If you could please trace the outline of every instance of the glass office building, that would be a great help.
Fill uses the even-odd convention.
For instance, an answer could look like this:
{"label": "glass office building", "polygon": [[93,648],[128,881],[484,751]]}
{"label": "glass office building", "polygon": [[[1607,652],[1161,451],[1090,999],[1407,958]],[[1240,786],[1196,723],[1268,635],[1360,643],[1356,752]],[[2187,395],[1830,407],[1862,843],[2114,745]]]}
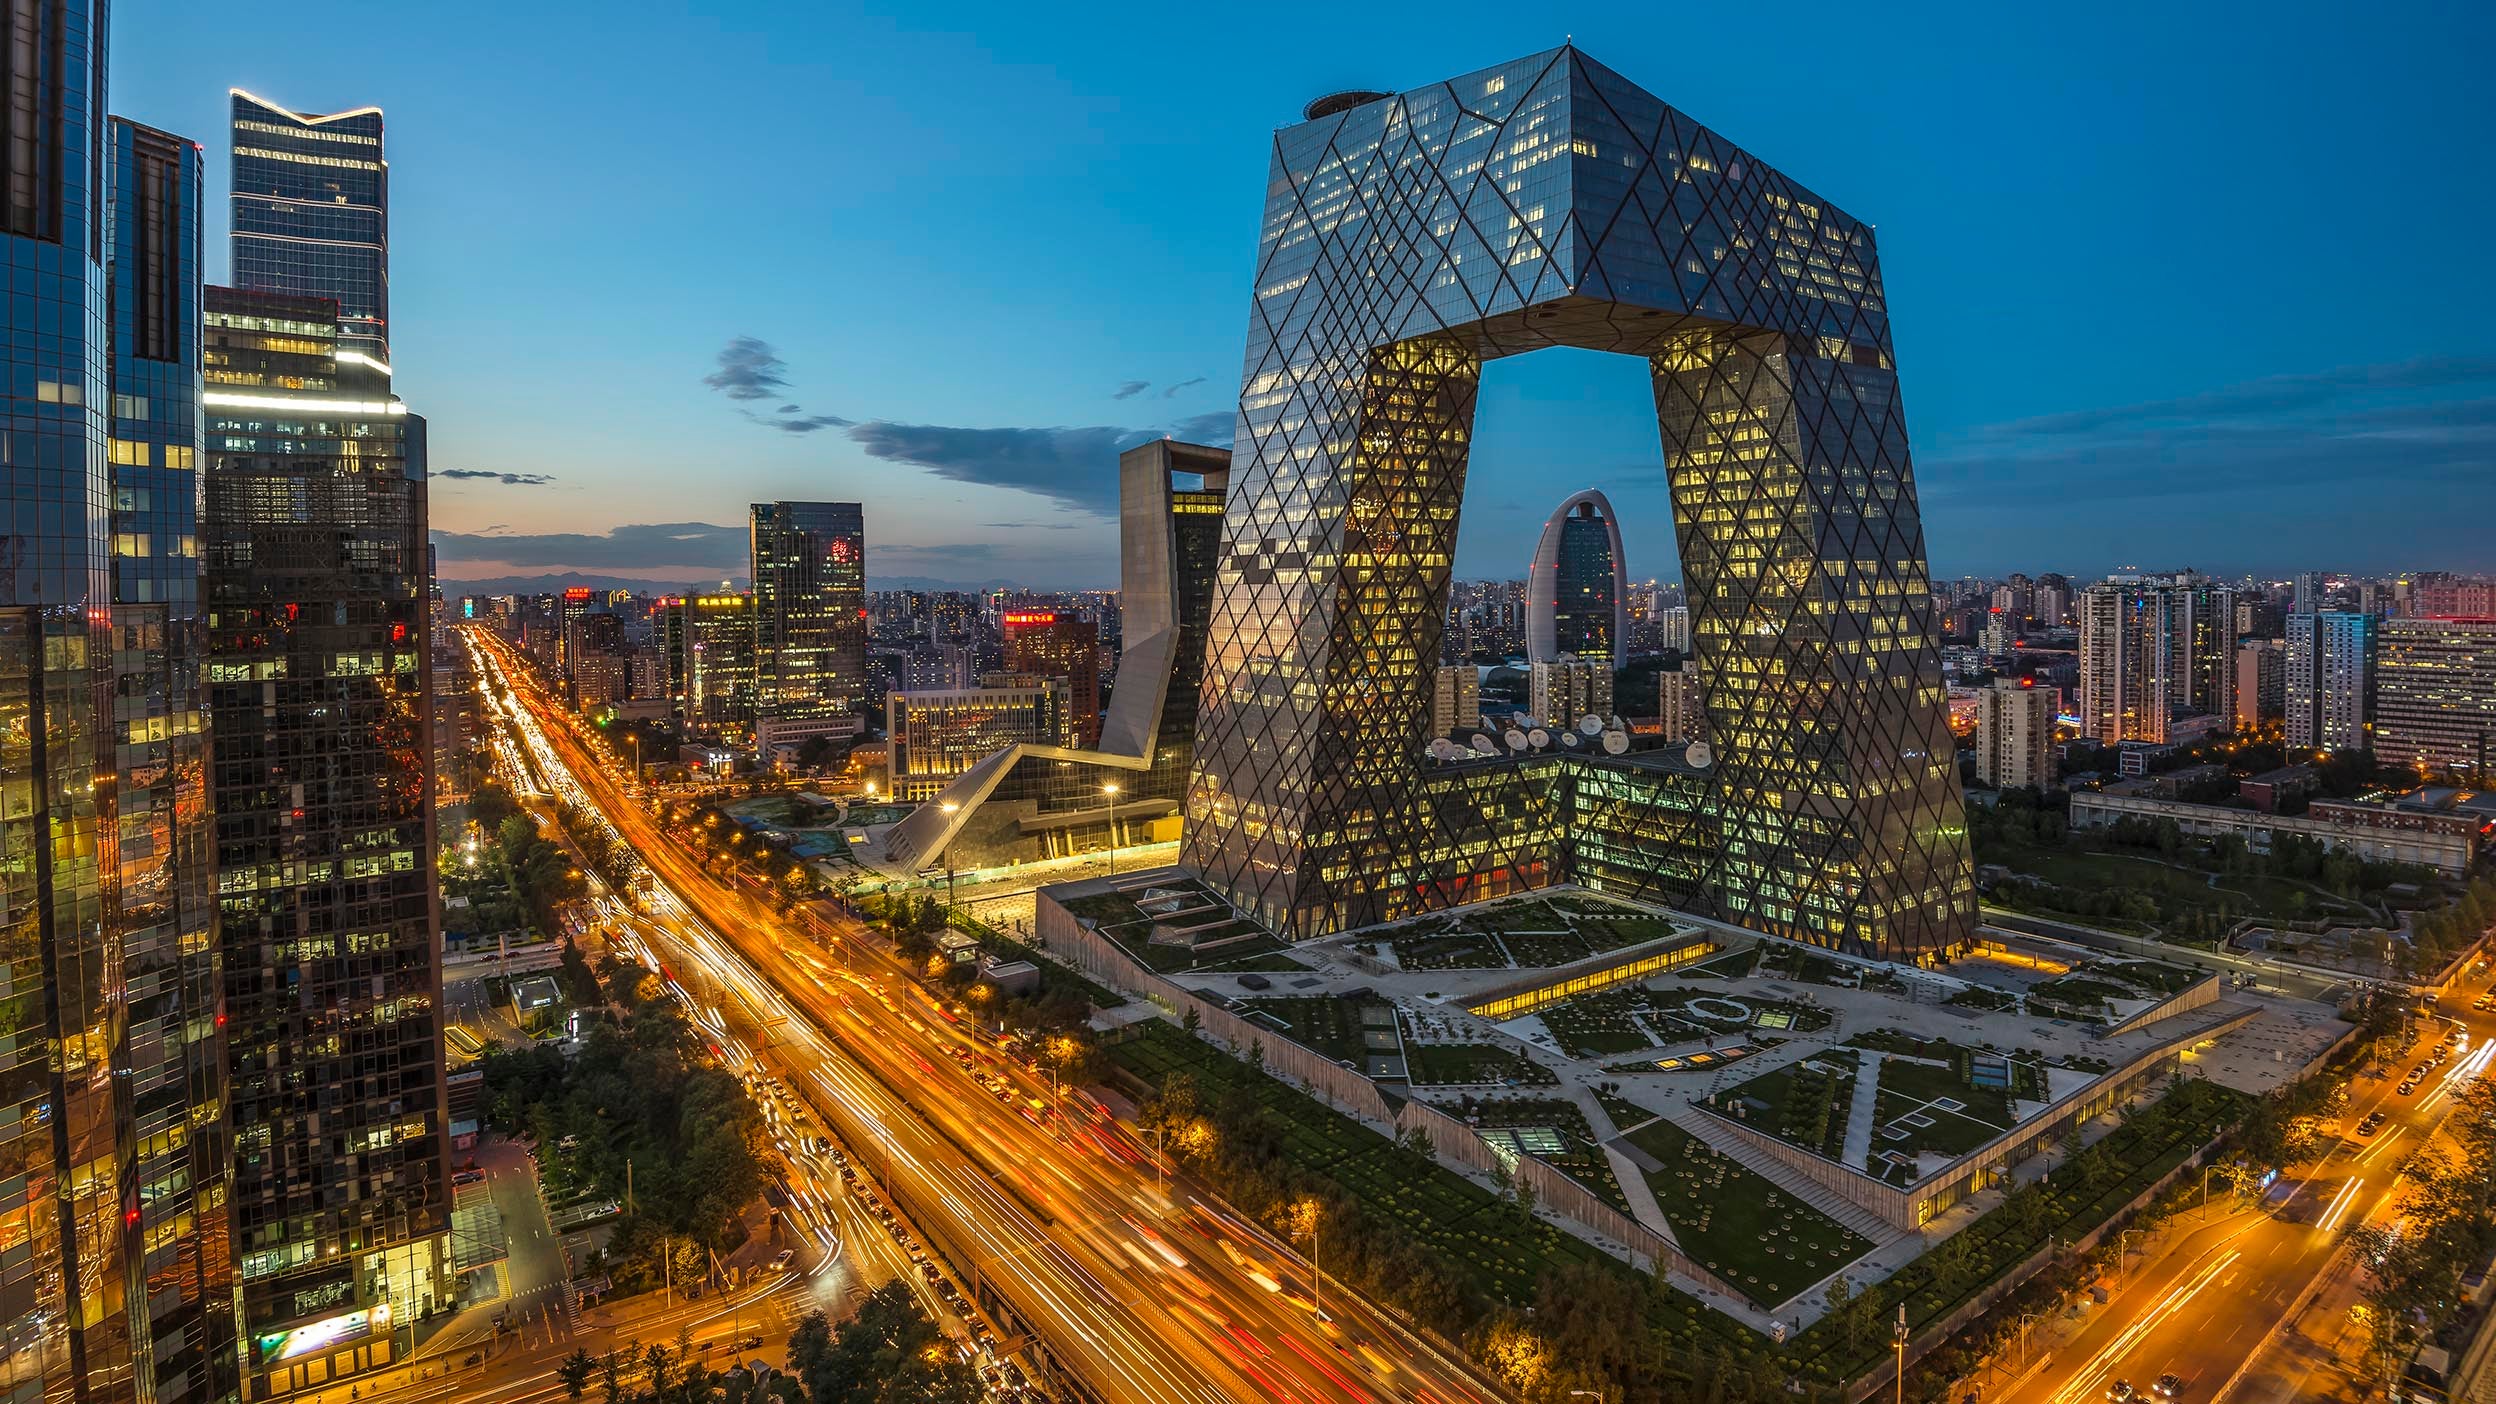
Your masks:
{"label": "glass office building", "polygon": [[1549,517],[1528,568],[1528,662],[1551,663],[1565,655],[1624,667],[1628,660],[1628,587],[1625,560],[1616,516],[1602,492],[1589,490],[1572,495]]}
{"label": "glass office building", "polygon": [[231,90],[231,276],[237,288],[331,299],[339,308],[338,350],[371,359],[386,369],[389,361],[388,167],[383,148],[383,114],[378,107],[360,107],[329,114],[297,113],[239,89]]}
{"label": "glass office building", "polygon": [[201,526],[215,809],[233,1144],[232,1232],[241,1285],[246,1386],[253,1397],[323,1386],[395,1359],[418,1318],[453,1305],[436,895],[424,424],[391,394],[385,374],[338,351],[338,311],[328,300],[210,287],[205,310],[206,498]]}
{"label": "glass office building", "polygon": [[1431,803],[1418,754],[1443,625],[1480,368],[1487,359],[1566,344],[1647,359],[1713,745],[1706,798],[1724,845],[1709,905],[1758,930],[1883,957],[1915,958],[1966,942],[1975,928],[1972,878],[1920,523],[1872,229],[1569,46],[1405,93],[1348,93],[1321,100],[1274,138],[1182,858],[1242,909],[1297,938],[1368,925],[1550,874]]}
{"label": "glass office building", "polygon": [[111,344],[109,417],[114,689],[110,726],[116,777],[115,865],[130,1086],[130,1162],[123,1179],[137,1188],[132,1300],[147,1303],[147,1328],[135,1341],[142,1396],[162,1401],[231,1399],[238,1389],[231,1250],[225,1220],[231,1186],[221,1014],[223,997],[209,800],[209,738],[202,686],[200,598],[202,154],[196,142],[116,118],[112,120]]}
{"label": "glass office building", "polygon": [[664,631],[682,646],[680,667],[684,680],[681,716],[688,728],[725,739],[743,739],[750,734],[755,715],[756,672],[753,597],[740,591],[689,596],[684,600],[680,623]]}
{"label": "glass office building", "polygon": [[858,503],[778,502],[751,505],[750,538],[756,678],[756,745],[761,751],[818,737],[849,737],[863,730],[867,695],[863,509]]}

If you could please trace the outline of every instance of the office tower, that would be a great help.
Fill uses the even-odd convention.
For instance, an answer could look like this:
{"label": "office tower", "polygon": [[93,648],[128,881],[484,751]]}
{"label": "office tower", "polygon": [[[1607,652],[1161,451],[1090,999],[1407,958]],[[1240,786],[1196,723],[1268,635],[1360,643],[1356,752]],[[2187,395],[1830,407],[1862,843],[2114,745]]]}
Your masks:
{"label": "office tower", "polygon": [[1678,666],[1658,672],[1657,714],[1662,738],[1669,742],[1685,742],[1706,739],[1706,721],[1703,695],[1696,666],[1686,660]]}
{"label": "office tower", "polygon": [[1629,642],[1626,568],[1617,519],[1603,493],[1589,489],[1570,496],[1548,519],[1530,564],[1528,582],[1527,654],[1530,662],[1548,662],[1565,655],[1587,659],[1608,658],[1616,666],[1626,666]]}
{"label": "office tower", "polygon": [[2285,655],[2280,646],[2268,640],[2250,640],[2239,646],[2236,659],[2236,725],[2239,730],[2254,730],[2264,723],[2283,716],[2285,707]]}
{"label": "office tower", "polygon": [[654,603],[652,619],[655,649],[659,657],[663,676],[664,695],[670,699],[674,714],[680,722],[686,720],[687,600],[682,596],[661,597]]}
{"label": "office tower", "polygon": [[2496,581],[2481,579],[2458,579],[2448,576],[2441,576],[2431,580],[2422,580],[2414,587],[2412,606],[2407,612],[2422,616],[2437,616],[2451,618],[2496,618]]}
{"label": "office tower", "polygon": [[2055,775],[2053,691],[2035,687],[2030,680],[2001,678],[1980,694],[1976,742],[1976,767],[1979,781],[1996,789],[2043,788],[2051,784]]}
{"label": "office tower", "polygon": [[2417,618],[2387,620],[2380,625],[2375,690],[2375,753],[2384,761],[2485,785],[2496,745],[2496,618]]}
{"label": "office tower", "polygon": [[2129,740],[2166,742],[2175,714],[2199,712],[2232,721],[2235,713],[2235,592],[2189,571],[2170,576],[2119,575],[2089,587],[2080,597],[2080,692],[2078,708],[2082,735],[2107,745]]}
{"label": "office tower", "polygon": [[1083,749],[1097,745],[1100,732],[1098,630],[1095,621],[1065,611],[1038,609],[1013,609],[1002,615],[1005,671],[1058,677],[1065,681],[1073,745]]}
{"label": "office tower", "polygon": [[1467,736],[1479,730],[1481,719],[1479,700],[1479,669],[1470,663],[1439,667],[1436,673],[1428,734],[1431,739]]}
{"label": "office tower", "polygon": [[2368,745],[2373,702],[2378,620],[2360,612],[2328,611],[2292,614],[2288,621],[2284,663],[2285,741],[2289,748],[2332,751],[2365,749]]}
{"label": "office tower", "polygon": [[231,262],[236,288],[332,300],[339,308],[338,354],[368,359],[386,377],[389,363],[388,168],[383,149],[383,113],[375,106],[327,114],[297,113],[235,88],[230,95],[232,131]]}
{"label": "office tower", "polygon": [[2301,572],[2294,578],[2291,614],[2314,614],[2328,607],[2328,589],[2325,574],[2318,572]]}
{"label": "office tower", "polygon": [[1557,880],[1543,837],[1482,816],[1486,796],[1434,805],[1411,745],[1429,701],[1482,361],[1562,344],[1648,357],[1714,746],[1703,805],[1737,839],[1696,890],[1708,911],[1795,939],[1907,959],[1962,943],[1974,927],[1973,889],[1922,536],[1871,229],[1585,56],[1565,47],[1398,95],[1354,92],[1320,100],[1275,136],[1243,377],[1235,485],[1207,655],[1206,707],[1187,804],[1183,861],[1234,904],[1298,939]]}
{"label": "office tower", "polygon": [[1565,654],[1557,659],[1529,665],[1530,714],[1537,720],[1556,727],[1572,726],[1585,715],[1607,718],[1612,715],[1614,670],[1608,658],[1584,659]]}
{"label": "office tower", "polygon": [[1121,572],[1124,630],[1114,687],[1096,749],[1063,749],[1034,741],[1007,746],[970,767],[942,791],[940,802],[921,806],[886,834],[886,859],[923,866],[943,858],[968,866],[997,865],[1176,837],[1179,804],[1193,760],[1207,625],[1222,534],[1230,455],[1223,450],[1162,439],[1126,451],[1119,457]]}
{"label": "office tower", "polygon": [[866,704],[863,511],[858,503],[779,502],[752,505],[750,538],[756,675],[756,746],[759,753],[819,737],[846,738],[862,731]]}
{"label": "office tower", "polygon": [[144,1305],[143,1331],[134,1342],[140,1396],[162,1402],[227,1398],[237,1389],[233,1261],[225,1221],[230,1181],[220,955],[216,947],[214,840],[208,801],[209,736],[202,689],[200,566],[202,156],[195,142],[117,118],[112,119],[110,438],[114,694],[110,731],[115,748],[118,917],[133,1155],[123,1179],[140,1189],[129,1302]]}
{"label": "office tower", "polygon": [[1066,689],[1059,679],[1025,674],[989,673],[973,688],[891,693],[887,700],[891,795],[900,801],[933,801],[958,776],[1018,743],[1055,748],[1066,747],[1068,718]]}
{"label": "office tower", "polygon": [[595,606],[595,592],[588,587],[574,586],[562,591],[557,619],[557,672],[560,679],[568,681],[574,673],[581,644],[582,623],[589,618]]}
{"label": "office tower", "polygon": [[387,376],[339,348],[339,309],[325,298],[209,287],[204,298],[208,477],[201,526],[216,830],[233,1146],[232,1235],[240,1278],[246,1393],[258,1397],[336,1381],[403,1355],[402,1328],[456,1297],[449,1248],[448,1139],[443,1081],[433,776],[427,753],[432,705],[424,551],[427,520],[424,423],[391,394]]}
{"label": "office tower", "polygon": [[2003,605],[1995,605],[1989,609],[1983,626],[1979,633],[1979,644],[1989,657],[2004,658],[2013,651],[2019,632],[2014,609]]}
{"label": "office tower", "polygon": [[1658,612],[1660,643],[1662,648],[1676,652],[1686,657],[1692,650],[1690,610],[1685,606],[1672,606]]}
{"label": "office tower", "polygon": [[738,740],[750,734],[755,718],[757,679],[753,596],[738,591],[693,595],[684,602],[683,648],[684,718],[687,726],[722,738]]}

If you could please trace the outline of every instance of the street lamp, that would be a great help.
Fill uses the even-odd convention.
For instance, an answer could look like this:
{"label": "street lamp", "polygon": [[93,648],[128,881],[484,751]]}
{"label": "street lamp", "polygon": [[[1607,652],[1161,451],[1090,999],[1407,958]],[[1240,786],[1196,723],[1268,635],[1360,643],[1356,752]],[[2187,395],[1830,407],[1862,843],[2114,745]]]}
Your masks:
{"label": "street lamp", "polygon": [[1319,1266],[1319,1232],[1323,1209],[1314,1197],[1304,1197],[1294,1203],[1290,1212],[1292,1235],[1295,1240],[1305,1236],[1309,1240],[1313,1304],[1318,1318],[1325,1319],[1322,1304],[1322,1270]]}
{"label": "street lamp", "polygon": [[[946,845],[946,861],[948,881],[948,910],[956,905],[955,884],[955,861],[953,857],[950,836]],[[939,808],[945,815],[950,816],[958,812],[960,806],[956,801],[940,801]]]}
{"label": "street lamp", "polygon": [[1109,848],[1110,876],[1115,878],[1119,835],[1117,829],[1118,819],[1115,811],[1116,797],[1121,787],[1115,782],[1103,783],[1102,792],[1108,800],[1110,832]]}
{"label": "street lamp", "polygon": [[1904,1352],[1909,1336],[1903,1300],[1898,1306],[1894,1331],[1894,1345],[1896,1353],[1895,1404],[1903,1404]]}

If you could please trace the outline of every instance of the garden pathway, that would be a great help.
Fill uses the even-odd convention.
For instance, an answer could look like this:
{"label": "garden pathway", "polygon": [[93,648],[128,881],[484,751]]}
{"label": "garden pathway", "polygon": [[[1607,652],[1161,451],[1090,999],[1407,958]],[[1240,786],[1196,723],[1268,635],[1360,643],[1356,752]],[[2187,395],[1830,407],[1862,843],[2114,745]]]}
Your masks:
{"label": "garden pathway", "polygon": [[1871,1152],[1876,1120],[1875,1110],[1880,1068],[1885,1055],[1867,1049],[1861,1056],[1862,1070],[1855,1079],[1846,1132],[1843,1140],[1842,1163],[1850,1170],[1862,1171]]}
{"label": "garden pathway", "polygon": [[1643,1168],[1623,1152],[1617,1138],[1624,1129],[1612,1120],[1607,1110],[1589,1088],[1582,1086],[1573,1089],[1572,1099],[1585,1116],[1636,1221],[1678,1247],[1680,1242],[1649,1186]]}

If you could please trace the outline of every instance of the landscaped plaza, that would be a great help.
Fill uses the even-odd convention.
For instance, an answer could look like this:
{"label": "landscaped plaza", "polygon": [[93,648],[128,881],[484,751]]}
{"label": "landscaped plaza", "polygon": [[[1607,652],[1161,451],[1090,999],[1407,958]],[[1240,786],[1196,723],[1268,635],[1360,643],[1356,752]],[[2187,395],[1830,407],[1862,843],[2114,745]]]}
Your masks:
{"label": "landscaped plaza", "polygon": [[[1571,889],[1505,901],[1279,950],[1181,878],[1129,878],[1118,893],[1074,890],[1065,905],[1147,968],[1335,1064],[1459,1117],[1500,1157],[1537,1159],[1676,1247],[1690,1264],[1733,1291],[1693,1294],[1758,1329],[1816,1321],[1841,1274],[1855,1294],[1900,1272],[1930,1245],[1985,1217],[2009,1186],[2033,1180],[2167,1094],[2179,1075],[2258,1093],[2294,1075],[2344,1029],[2316,1004],[2241,995],[2191,968],[2028,939],[1935,971],[1869,963]],[[1151,936],[1155,911],[1219,935],[1220,947],[1177,959],[1171,936]],[[1575,993],[1551,1000],[1534,994],[1536,971],[1554,969]],[[2229,1059],[2227,1045],[2258,1036],[2264,1056]],[[1671,967],[1646,971],[1640,962],[1652,951],[1674,951]],[[1546,1207],[1545,1220],[1603,1239]],[[1531,1011],[1487,1019],[1476,1008]],[[1606,962],[1638,972],[1614,981]]]}

